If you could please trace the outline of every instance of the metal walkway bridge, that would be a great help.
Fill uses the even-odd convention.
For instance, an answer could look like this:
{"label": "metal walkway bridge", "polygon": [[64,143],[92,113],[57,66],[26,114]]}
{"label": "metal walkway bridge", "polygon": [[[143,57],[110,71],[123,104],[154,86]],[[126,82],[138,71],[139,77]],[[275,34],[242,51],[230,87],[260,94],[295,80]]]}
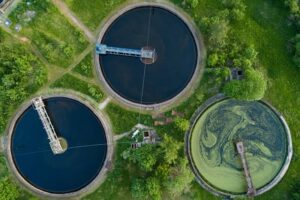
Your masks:
{"label": "metal walkway bridge", "polygon": [[111,47],[104,44],[97,44],[96,47],[96,53],[102,55],[110,54],[113,55],[129,56],[134,57],[138,57],[144,59],[150,59],[154,60],[155,58],[155,50],[150,50],[142,48],[143,49],[131,49],[127,48]]}
{"label": "metal walkway bridge", "polygon": [[58,137],[52,124],[47,112],[45,108],[44,101],[43,103],[42,97],[37,97],[32,100],[33,105],[36,111],[37,111],[41,121],[50,141],[49,143],[52,151],[55,154],[59,154],[64,152]]}
{"label": "metal walkway bridge", "polygon": [[255,196],[256,192],[255,188],[254,187],[250,173],[248,164],[246,160],[244,146],[242,141],[237,141],[236,144],[237,150],[241,158],[241,160],[243,165],[244,173],[246,178],[248,189],[247,194],[250,198],[251,197]]}

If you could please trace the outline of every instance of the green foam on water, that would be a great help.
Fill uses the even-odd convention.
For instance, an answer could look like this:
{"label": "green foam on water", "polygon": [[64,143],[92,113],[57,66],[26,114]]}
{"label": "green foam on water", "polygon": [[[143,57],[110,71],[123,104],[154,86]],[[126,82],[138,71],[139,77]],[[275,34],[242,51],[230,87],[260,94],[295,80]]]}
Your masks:
{"label": "green foam on water", "polygon": [[226,192],[235,193],[246,193],[247,187],[241,162],[239,155],[236,150],[234,141],[239,140],[243,141],[245,148],[246,156],[254,186],[257,190],[269,183],[278,173],[281,169],[287,155],[287,138],[285,128],[278,116],[271,108],[261,102],[250,102],[229,99],[216,103],[208,108],[197,120],[193,129],[191,139],[191,152],[193,161],[201,176],[208,184],[215,188]]}

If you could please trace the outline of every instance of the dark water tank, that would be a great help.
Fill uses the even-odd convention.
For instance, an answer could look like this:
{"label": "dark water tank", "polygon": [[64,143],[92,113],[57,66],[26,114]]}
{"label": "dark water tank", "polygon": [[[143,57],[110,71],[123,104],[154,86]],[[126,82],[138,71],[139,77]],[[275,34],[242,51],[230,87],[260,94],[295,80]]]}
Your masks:
{"label": "dark water tank", "polygon": [[142,6],[128,11],[117,18],[106,31],[104,35],[101,39],[101,43],[113,46],[137,49],[148,47],[154,48],[157,54],[157,58],[155,62],[147,66],[137,58],[111,55],[100,56],[99,59],[102,73],[106,81],[113,90],[118,94],[129,101],[146,105],[160,103],[172,99],[182,91],[189,83],[195,71],[197,64],[198,51],[194,37],[190,29],[181,18],[172,12],[163,8],[152,6]]}

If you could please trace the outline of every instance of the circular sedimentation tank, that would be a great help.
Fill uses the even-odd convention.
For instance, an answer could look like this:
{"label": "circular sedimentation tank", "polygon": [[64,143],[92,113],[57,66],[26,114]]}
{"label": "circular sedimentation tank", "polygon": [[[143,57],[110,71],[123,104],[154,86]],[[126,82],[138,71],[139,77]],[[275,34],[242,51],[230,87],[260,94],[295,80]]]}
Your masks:
{"label": "circular sedimentation tank", "polygon": [[50,147],[48,138],[45,130],[37,112],[31,104],[26,105],[24,110],[16,116],[16,120],[11,126],[9,153],[11,157],[11,165],[20,181],[25,184],[28,188],[43,195],[48,195],[56,197],[64,197],[77,195],[86,190],[92,183],[95,184],[96,179],[103,173],[104,165],[108,157],[107,135],[105,126],[102,119],[97,116],[90,106],[78,100],[73,99],[69,97],[51,97],[43,100],[47,111],[61,144],[65,151],[60,154],[53,154]]}
{"label": "circular sedimentation tank", "polygon": [[247,194],[247,185],[242,165],[241,158],[237,151],[236,146],[236,141],[242,141],[245,148],[245,154],[248,164],[254,187],[256,188],[256,195],[262,194],[277,184],[284,175],[289,165],[292,155],[292,146],[290,133],[287,125],[282,116],[269,105],[262,101],[255,101],[251,102],[235,100],[222,97],[212,102],[205,104],[198,109],[193,118],[193,125],[188,135],[187,144],[187,150],[190,163],[198,182],[205,188],[216,195],[229,196],[243,196]]}
{"label": "circular sedimentation tank", "polygon": [[200,75],[195,76],[201,59],[199,39],[196,35],[195,31],[185,17],[174,9],[165,5],[150,3],[145,3],[148,5],[134,5],[121,11],[110,19],[100,34],[98,42],[109,46],[136,49],[150,49],[155,50],[155,56],[153,60],[142,59],[131,57],[112,55],[97,55],[98,71],[101,80],[105,82],[106,89],[120,100],[125,103],[136,107],[143,106],[147,107],[156,106],[172,101],[175,97],[184,96],[183,93],[188,91],[187,87],[194,81],[200,78]]}

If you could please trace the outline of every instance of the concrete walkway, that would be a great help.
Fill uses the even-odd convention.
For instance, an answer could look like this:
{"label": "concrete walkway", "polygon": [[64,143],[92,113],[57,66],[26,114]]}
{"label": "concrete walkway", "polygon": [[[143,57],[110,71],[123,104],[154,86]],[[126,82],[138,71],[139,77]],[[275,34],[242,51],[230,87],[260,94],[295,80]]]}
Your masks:
{"label": "concrete walkway", "polygon": [[128,136],[136,129],[147,129],[151,128],[147,126],[142,124],[136,124],[130,131],[122,133],[122,134],[115,135],[114,137],[114,141],[116,141],[122,139],[123,137],[127,137]]}
{"label": "concrete walkway", "polygon": [[54,4],[59,10],[70,22],[81,30],[86,36],[89,40],[92,43],[96,41],[96,39],[93,33],[82,23],[68,7],[62,0],[52,0],[52,1]]}
{"label": "concrete walkway", "polygon": [[128,136],[133,132],[131,131],[129,131],[118,135],[115,135],[113,138],[114,141],[116,141]]}
{"label": "concrete walkway", "polygon": [[103,110],[108,104],[111,100],[110,96],[109,98],[108,96],[103,102],[99,104],[98,108],[101,110]]}
{"label": "concrete walkway", "polygon": [[1,138],[0,136],[0,153],[3,153],[5,149],[6,144],[5,143],[5,139],[3,135]]}

